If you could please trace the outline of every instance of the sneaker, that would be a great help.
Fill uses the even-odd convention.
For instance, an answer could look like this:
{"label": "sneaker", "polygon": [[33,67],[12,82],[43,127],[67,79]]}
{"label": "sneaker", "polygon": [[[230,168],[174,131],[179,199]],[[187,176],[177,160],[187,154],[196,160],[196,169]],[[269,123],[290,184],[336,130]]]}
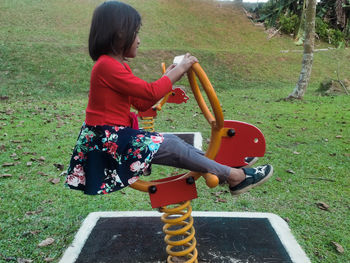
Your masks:
{"label": "sneaker", "polygon": [[[247,157],[246,156],[245,161],[247,164],[248,165],[235,167],[233,168],[239,169],[244,168],[248,168],[255,164],[258,160],[260,158],[256,157]],[[222,185],[227,183],[227,181],[223,178],[219,178],[219,184]]]}
{"label": "sneaker", "polygon": [[246,175],[246,179],[239,184],[235,186],[229,188],[232,195],[237,195],[245,192],[256,186],[263,184],[266,181],[272,176],[273,172],[273,167],[270,165],[264,165],[254,168],[242,168],[244,172]]}
{"label": "sneaker", "polygon": [[258,160],[260,158],[256,157],[246,157],[245,160],[245,162],[248,164],[244,166],[234,167],[238,169],[242,168],[246,168],[250,167],[255,164]]}
{"label": "sneaker", "polygon": [[246,156],[245,161],[247,164],[246,166],[242,167],[243,168],[251,167],[253,165],[257,162],[259,158],[257,157],[247,157]]}

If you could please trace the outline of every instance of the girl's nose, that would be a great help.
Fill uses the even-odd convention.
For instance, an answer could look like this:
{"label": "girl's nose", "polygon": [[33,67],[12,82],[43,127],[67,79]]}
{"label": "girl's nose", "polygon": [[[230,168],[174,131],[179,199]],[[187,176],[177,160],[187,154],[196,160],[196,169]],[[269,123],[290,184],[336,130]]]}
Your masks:
{"label": "girl's nose", "polygon": [[137,43],[139,46],[140,43],[140,39],[138,35],[137,37]]}

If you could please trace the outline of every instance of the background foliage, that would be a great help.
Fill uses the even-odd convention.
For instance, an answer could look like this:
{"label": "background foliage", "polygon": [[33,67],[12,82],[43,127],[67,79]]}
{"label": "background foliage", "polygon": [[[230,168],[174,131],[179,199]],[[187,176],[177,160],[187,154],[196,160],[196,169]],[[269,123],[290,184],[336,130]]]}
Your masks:
{"label": "background foliage", "polygon": [[[320,39],[336,46],[347,45],[350,38],[350,4],[348,0],[321,0],[317,5],[316,33],[319,38]],[[306,0],[269,0],[266,4],[252,5],[246,4],[247,8],[254,12],[257,15],[256,20],[264,23],[268,27],[273,27],[280,28],[281,32],[288,34],[292,34],[296,37],[301,37],[297,35],[303,28],[303,20]]]}

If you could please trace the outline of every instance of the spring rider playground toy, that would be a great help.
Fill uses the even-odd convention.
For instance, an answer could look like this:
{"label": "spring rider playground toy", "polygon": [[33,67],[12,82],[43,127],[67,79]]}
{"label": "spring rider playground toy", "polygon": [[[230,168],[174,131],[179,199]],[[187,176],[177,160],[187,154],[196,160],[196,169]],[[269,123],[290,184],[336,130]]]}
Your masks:
{"label": "spring rider playground toy", "polygon": [[[281,252],[278,256],[275,248],[263,256],[255,256],[258,261],[239,261],[224,255],[219,250],[230,245],[234,246],[225,249],[232,252],[245,254],[247,245],[243,245],[241,251],[233,241],[226,241],[220,245],[221,240],[219,228],[226,227],[223,237],[232,232],[234,236],[246,235],[239,229],[235,233],[229,222],[233,222],[235,226],[239,225],[243,227],[245,222],[239,220],[245,217],[235,214],[237,221],[227,221],[230,213],[217,213],[210,215],[206,212],[197,212],[201,232],[196,233],[201,235],[203,242],[198,244],[200,248],[204,250],[211,255],[208,260],[198,259],[197,240],[192,213],[191,200],[197,198],[196,181],[202,177],[209,188],[215,188],[219,182],[218,178],[212,174],[206,174],[190,171],[186,173],[152,181],[139,180],[130,185],[133,189],[149,193],[152,208],[156,208],[162,213],[161,220],[164,224],[162,230],[165,234],[165,238],[167,257],[157,258],[159,252],[154,252],[155,247],[160,245],[155,243],[151,232],[139,246],[140,239],[130,242],[134,248],[130,250],[133,255],[126,255],[127,260],[122,258],[122,249],[111,243],[117,259],[113,260],[113,256],[108,260],[99,262],[184,262],[189,263],[196,262],[296,262],[305,263],[310,262],[295,240],[291,235],[286,223],[278,216],[272,215],[269,226],[265,228],[270,233],[263,233],[264,238],[271,236],[275,241],[264,241],[268,246],[276,241]],[[231,120],[224,120],[223,112],[215,92],[207,76],[199,63],[195,63],[187,73],[188,79],[195,98],[203,114],[211,128],[210,143],[205,154],[208,158],[213,159],[220,163],[233,167],[246,165],[245,158],[250,156],[263,157],[265,152],[265,139],[260,130],[253,125],[243,122]],[[142,232],[150,230],[154,231],[153,237],[158,236],[161,231],[148,223],[141,229],[137,230],[141,223],[136,221],[131,233],[129,229],[125,235],[121,234],[123,230],[115,230],[120,234],[115,234],[107,241],[97,241],[99,234],[106,226],[116,225],[119,223],[103,223],[99,218],[109,218],[114,216],[105,211],[99,216],[95,213],[90,214],[79,231],[73,244],[68,248],[60,262],[64,263],[97,262],[95,258],[89,261],[92,257],[91,251],[98,242],[102,246],[117,240],[119,235],[123,237],[122,243],[124,248],[128,241],[133,235],[142,236]],[[176,89],[168,94],[155,106],[146,112],[139,112],[138,115],[144,128],[150,130],[154,130],[154,118],[165,103],[179,103],[186,102],[188,98],[182,89]],[[121,218],[130,222],[135,220],[135,213],[121,212]],[[258,242],[261,238],[254,235],[258,231],[254,229],[252,236],[242,238],[247,242]],[[206,94],[212,110],[209,109],[203,97],[197,82],[197,77]],[[209,248],[204,247],[211,239],[221,247],[215,251],[211,250],[213,245]],[[156,254],[144,259],[132,259],[138,253]],[[148,222],[153,222],[154,214],[148,211],[143,211],[143,216],[147,216]],[[209,224],[203,221],[202,216],[209,216],[213,221]],[[85,237],[80,240],[78,236],[84,236],[84,231],[90,233],[90,238]],[[288,238],[280,237],[279,232],[287,232]],[[256,217],[265,218],[269,216],[260,213]],[[254,256],[248,254],[244,256],[254,260]],[[102,227],[94,232],[93,228],[98,226]],[[281,230],[276,230],[279,226],[283,226]],[[292,244],[292,249],[288,248],[288,244]],[[162,64],[163,73],[166,65]],[[87,256],[81,255],[85,251]],[[79,246],[82,250],[76,251]],[[271,261],[259,261],[269,259]]]}
{"label": "spring rider playground toy", "polygon": [[[165,224],[163,228],[166,235],[165,240],[167,246],[166,250],[169,255],[167,262],[174,262],[172,257],[185,257],[189,259],[185,262],[197,262],[198,253],[196,247],[195,231],[193,227],[193,219],[191,215],[192,208],[189,201],[197,197],[195,181],[203,176],[208,187],[213,188],[217,186],[219,182],[218,178],[212,174],[200,174],[192,171],[188,173],[150,182],[139,180],[130,186],[139,191],[149,192],[151,203],[153,208],[159,208],[164,213],[161,219]],[[217,162],[234,167],[246,165],[245,161],[245,157],[250,156],[263,156],[265,152],[265,140],[263,134],[255,126],[239,121],[224,120],[223,114],[220,103],[212,86],[207,76],[201,67],[199,63],[195,63],[188,73],[188,77],[192,91],[199,106],[203,114],[211,127],[211,135],[209,147],[206,152],[206,156],[211,159],[215,159]],[[196,80],[197,76],[207,96],[213,111],[214,115],[210,111],[202,95]],[[169,93],[160,103],[158,107],[163,105],[170,95]],[[166,205],[179,204],[173,208],[168,208]],[[181,251],[179,248],[188,247]],[[165,67],[163,63],[163,72]],[[234,153],[231,149],[235,149]]]}

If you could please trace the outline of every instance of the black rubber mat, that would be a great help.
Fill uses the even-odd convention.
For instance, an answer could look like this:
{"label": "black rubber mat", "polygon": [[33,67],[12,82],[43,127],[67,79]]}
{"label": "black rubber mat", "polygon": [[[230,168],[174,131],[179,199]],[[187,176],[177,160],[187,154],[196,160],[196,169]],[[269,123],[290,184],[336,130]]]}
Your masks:
{"label": "black rubber mat", "polygon": [[[267,218],[243,218],[221,217],[194,217],[194,225],[196,233],[198,255],[198,262],[223,263],[227,262],[242,263],[290,263],[292,262],[288,254]],[[143,262],[147,263],[166,262],[167,254],[165,250],[166,245],[163,239],[165,235],[162,230],[163,223],[158,217],[102,217],[98,221],[87,240],[75,263],[96,263]]]}
{"label": "black rubber mat", "polygon": [[195,135],[196,134],[190,133],[175,133],[177,134],[173,134],[179,137],[184,141],[191,145],[194,145]]}

